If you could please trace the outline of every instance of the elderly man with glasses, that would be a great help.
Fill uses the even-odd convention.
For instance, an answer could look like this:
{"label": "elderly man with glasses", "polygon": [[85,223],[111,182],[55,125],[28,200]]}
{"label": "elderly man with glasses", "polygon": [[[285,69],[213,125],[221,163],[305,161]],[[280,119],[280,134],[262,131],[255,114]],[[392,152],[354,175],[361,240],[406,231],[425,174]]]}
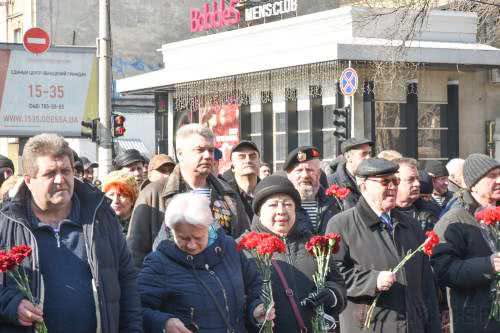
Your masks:
{"label": "elderly man with glasses", "polygon": [[[390,272],[409,251],[415,250],[424,240],[424,234],[416,221],[402,212],[395,210],[398,187],[400,181],[396,174],[399,168],[398,164],[384,159],[375,158],[362,161],[355,173],[361,196],[355,207],[335,216],[329,221],[326,232],[335,232],[341,234],[340,250],[333,257],[346,282],[348,301],[347,309],[340,316],[341,332],[440,332],[440,325],[436,289],[428,258],[422,253],[417,254],[396,274]],[[372,325],[369,330],[363,328],[367,309],[381,293],[372,317]]]}

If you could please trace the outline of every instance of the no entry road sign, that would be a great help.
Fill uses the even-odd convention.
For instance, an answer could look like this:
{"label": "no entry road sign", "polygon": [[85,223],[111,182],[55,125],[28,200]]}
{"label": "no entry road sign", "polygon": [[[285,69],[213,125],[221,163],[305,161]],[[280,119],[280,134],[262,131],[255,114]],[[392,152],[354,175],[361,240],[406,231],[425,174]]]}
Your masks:
{"label": "no entry road sign", "polygon": [[47,32],[40,28],[31,28],[25,32],[23,39],[23,44],[26,50],[31,53],[36,54],[40,54],[46,52],[50,46],[50,38]]}
{"label": "no entry road sign", "polygon": [[353,96],[357,89],[358,81],[358,77],[357,73],[353,68],[349,67],[342,72],[339,82],[340,89],[343,95],[346,96]]}

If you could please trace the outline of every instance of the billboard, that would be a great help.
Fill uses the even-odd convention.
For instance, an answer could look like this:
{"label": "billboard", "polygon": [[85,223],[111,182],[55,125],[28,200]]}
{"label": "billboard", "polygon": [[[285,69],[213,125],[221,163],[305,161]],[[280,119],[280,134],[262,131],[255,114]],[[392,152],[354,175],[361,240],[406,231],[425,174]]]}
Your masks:
{"label": "billboard", "polygon": [[233,103],[225,103],[223,104],[215,103],[199,109],[200,111],[200,122],[212,130],[216,139],[215,146],[222,151],[223,155],[222,159],[219,162],[219,172],[222,173],[231,167],[231,151],[233,146],[239,143],[239,138],[240,130],[239,121],[240,105]]}
{"label": "billboard", "polygon": [[95,48],[81,47],[51,47],[46,53],[39,55],[34,55],[25,51],[20,44],[0,44],[0,136],[10,136],[14,137],[31,136],[45,132],[57,133],[67,137],[81,137],[81,121],[96,118],[98,106],[97,83],[97,65],[95,53]]}

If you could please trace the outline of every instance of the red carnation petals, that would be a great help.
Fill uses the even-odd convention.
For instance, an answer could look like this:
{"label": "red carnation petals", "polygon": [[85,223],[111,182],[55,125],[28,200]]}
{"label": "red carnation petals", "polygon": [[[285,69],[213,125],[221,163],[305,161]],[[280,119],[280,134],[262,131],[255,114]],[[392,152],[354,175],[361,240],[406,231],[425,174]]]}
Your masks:
{"label": "red carnation petals", "polygon": [[439,236],[433,231],[427,231],[426,234],[427,238],[424,244],[423,251],[423,252],[429,256],[431,256],[433,251],[434,247],[438,245],[440,241]]}
{"label": "red carnation petals", "polygon": [[475,214],[476,220],[485,224],[486,225],[494,225],[498,223],[500,223],[500,206],[496,207],[491,207],[484,209],[479,212]]}
{"label": "red carnation petals", "polygon": [[313,236],[305,245],[306,250],[312,255],[316,257],[314,249],[316,248],[316,253],[320,255],[325,255],[329,253],[329,247],[332,254],[338,252],[340,239],[340,235],[334,233],[330,233],[323,236]]}
{"label": "red carnation petals", "polygon": [[327,196],[331,196],[336,197],[341,200],[343,200],[347,198],[351,191],[349,188],[343,187],[339,187],[338,185],[334,184],[332,184],[325,192]]}

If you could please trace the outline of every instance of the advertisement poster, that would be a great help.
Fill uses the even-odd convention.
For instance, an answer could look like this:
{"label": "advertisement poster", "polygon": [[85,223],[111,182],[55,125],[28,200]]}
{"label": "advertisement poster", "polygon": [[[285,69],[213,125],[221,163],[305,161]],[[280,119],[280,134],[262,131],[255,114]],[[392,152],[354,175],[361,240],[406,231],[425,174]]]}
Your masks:
{"label": "advertisement poster", "polygon": [[232,147],[238,143],[239,143],[239,119],[240,105],[238,104],[228,103],[226,104],[213,104],[200,109],[200,122],[211,129],[215,135],[216,139],[216,147],[222,151],[223,155],[222,159],[219,162],[219,173],[222,173],[231,167],[231,162],[230,156]]}
{"label": "advertisement poster", "polygon": [[22,46],[10,44],[0,44],[0,136],[31,136],[45,132],[57,133],[69,137],[81,137],[81,122],[96,117],[98,105],[97,90],[97,66],[94,48],[68,47],[51,47],[47,53],[39,55],[34,55],[24,50]]}

